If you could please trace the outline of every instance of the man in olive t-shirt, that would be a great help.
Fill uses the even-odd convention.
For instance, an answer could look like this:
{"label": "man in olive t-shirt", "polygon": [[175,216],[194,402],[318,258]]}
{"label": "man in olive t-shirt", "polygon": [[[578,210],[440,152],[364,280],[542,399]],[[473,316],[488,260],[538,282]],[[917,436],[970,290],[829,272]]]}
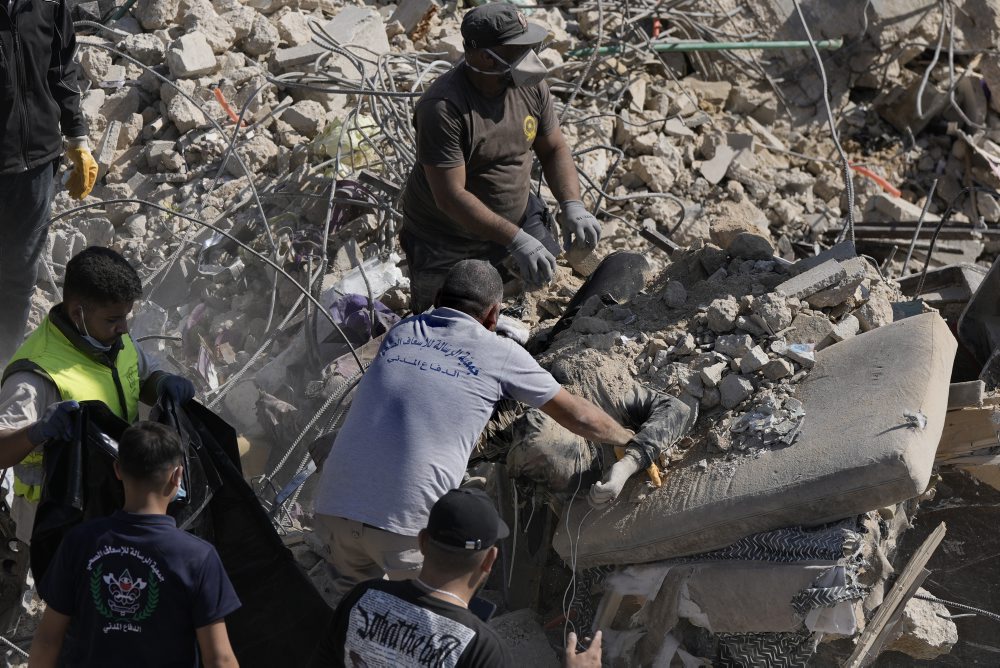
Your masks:
{"label": "man in olive t-shirt", "polygon": [[541,26],[527,22],[522,12],[507,3],[490,3],[470,10],[463,19],[462,32],[466,51],[464,61],[437,79],[418,101],[414,117],[417,139],[417,160],[401,198],[404,220],[400,240],[407,257],[411,282],[411,306],[416,313],[428,308],[450,267],[463,259],[484,259],[496,264],[510,255],[526,284],[537,286],[550,282],[559,248],[547,230],[545,207],[537,197],[530,197],[532,150],[538,157],[547,181],[560,204],[564,243],[597,246],[602,227],[580,200],[580,187],[571,153],[558,126],[552,95],[543,80],[547,70],[534,51],[548,33]]}

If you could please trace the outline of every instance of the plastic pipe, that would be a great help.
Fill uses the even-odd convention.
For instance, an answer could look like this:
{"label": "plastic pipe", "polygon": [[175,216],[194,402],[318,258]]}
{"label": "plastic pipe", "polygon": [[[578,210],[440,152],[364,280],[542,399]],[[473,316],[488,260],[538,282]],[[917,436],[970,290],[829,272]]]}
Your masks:
{"label": "plastic pipe", "polygon": [[[810,48],[810,42],[806,40],[791,40],[789,41],[758,41],[736,42],[682,41],[663,42],[651,44],[653,52],[679,52],[758,49],[763,50],[802,49]],[[815,43],[818,49],[835,50],[843,47],[843,38],[828,40],[820,40]],[[598,55],[609,55],[623,52],[624,48],[620,45],[611,45],[598,48]],[[583,57],[590,56],[593,52],[593,48],[582,48],[568,52],[567,57]]]}

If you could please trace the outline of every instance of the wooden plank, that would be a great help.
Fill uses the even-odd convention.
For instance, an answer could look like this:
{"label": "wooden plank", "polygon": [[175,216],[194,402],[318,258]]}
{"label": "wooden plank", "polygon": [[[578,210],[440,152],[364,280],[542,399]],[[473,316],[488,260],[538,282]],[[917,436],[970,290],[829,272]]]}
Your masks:
{"label": "wooden plank", "polygon": [[994,424],[993,420],[994,406],[985,406],[981,408],[968,408],[950,411],[946,415],[946,420],[937,451],[937,460],[942,461],[957,455],[967,454],[976,450],[998,444],[997,432],[1000,425]]}
{"label": "wooden plank", "polygon": [[913,596],[930,574],[930,571],[925,568],[920,571],[907,589],[903,596],[902,602],[895,610],[876,638],[868,654],[872,660],[880,654],[887,642],[892,639],[905,610],[906,604]]}
{"label": "wooden plank", "polygon": [[943,521],[928,537],[914,554],[895,582],[889,594],[885,598],[859,639],[854,652],[845,664],[845,668],[860,668],[872,663],[887,635],[886,631],[893,619],[898,619],[898,614],[926,576],[925,567],[945,535],[946,527]]}
{"label": "wooden plank", "polygon": [[608,630],[618,612],[624,595],[612,589],[604,593],[596,612],[594,629]]}

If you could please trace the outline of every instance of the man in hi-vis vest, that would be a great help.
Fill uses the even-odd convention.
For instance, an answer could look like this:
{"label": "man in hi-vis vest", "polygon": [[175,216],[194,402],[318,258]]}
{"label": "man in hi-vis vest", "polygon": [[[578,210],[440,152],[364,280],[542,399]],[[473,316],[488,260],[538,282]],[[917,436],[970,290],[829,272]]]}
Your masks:
{"label": "man in hi-vis vest", "polygon": [[51,439],[71,439],[75,412],[79,410],[79,401],[99,400],[123,420],[137,421],[139,400],[152,405],[162,395],[182,402],[193,398],[196,389],[190,380],[155,369],[128,334],[127,319],[143,288],[134,268],[120,255],[111,249],[91,246],[67,262],[63,302],[54,306],[35,332],[23,342],[4,371],[0,388],[0,468],[14,467],[14,500],[11,510],[19,540],[29,544],[42,483],[42,445]]}

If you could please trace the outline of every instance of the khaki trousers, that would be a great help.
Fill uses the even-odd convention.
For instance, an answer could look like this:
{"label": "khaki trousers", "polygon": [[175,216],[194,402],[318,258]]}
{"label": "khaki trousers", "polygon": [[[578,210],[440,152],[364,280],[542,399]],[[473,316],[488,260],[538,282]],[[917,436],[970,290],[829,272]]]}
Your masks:
{"label": "khaki trousers", "polygon": [[317,513],[314,518],[314,530],[325,546],[324,558],[335,568],[334,593],[339,598],[344,596],[355,585],[366,580],[384,578],[391,580],[404,580],[418,577],[423,561],[423,556],[419,550],[417,537],[399,535],[352,520]]}

